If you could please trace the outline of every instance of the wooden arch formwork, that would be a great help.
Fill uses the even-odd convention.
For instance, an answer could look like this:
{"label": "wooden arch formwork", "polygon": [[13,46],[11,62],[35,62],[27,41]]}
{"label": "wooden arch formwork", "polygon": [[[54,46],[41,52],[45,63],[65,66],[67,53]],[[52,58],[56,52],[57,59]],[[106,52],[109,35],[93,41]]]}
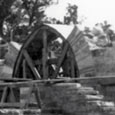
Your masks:
{"label": "wooden arch formwork", "polygon": [[16,60],[13,73],[13,77],[18,78],[28,78],[36,80],[37,79],[52,79],[66,77],[74,78],[80,76],[80,71],[84,69],[84,68],[91,67],[93,64],[92,58],[90,53],[88,44],[85,42],[85,38],[84,37],[83,32],[78,29],[77,26],[60,25],[52,24],[43,24],[38,28],[33,31],[29,36],[24,44],[21,49]]}

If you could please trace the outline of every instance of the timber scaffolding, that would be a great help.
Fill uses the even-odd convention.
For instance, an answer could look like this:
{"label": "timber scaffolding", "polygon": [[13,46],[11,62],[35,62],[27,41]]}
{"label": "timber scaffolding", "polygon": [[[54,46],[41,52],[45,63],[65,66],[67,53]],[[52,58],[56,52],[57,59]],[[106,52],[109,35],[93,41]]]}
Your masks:
{"label": "timber scaffolding", "polygon": [[1,99],[0,104],[1,109],[0,110],[0,114],[4,115],[9,114],[13,115],[17,114],[22,115],[30,115],[28,114],[34,115],[38,114],[47,115],[94,115],[115,115],[115,107],[113,103],[115,99],[113,95],[115,92],[111,92],[112,94],[108,96],[107,93],[108,88],[111,89],[115,86],[115,76],[103,77],[80,77],[81,72],[86,73],[82,72],[87,68],[90,74],[94,75],[94,65],[92,57],[87,44],[85,41],[83,34],[77,27],[62,25],[52,25],[44,24],[34,30],[31,35],[27,37],[27,39],[21,48],[15,61],[11,58],[10,62],[14,65],[12,78],[8,79],[2,78],[0,80],[1,81],[0,86],[0,95]]}
{"label": "timber scaffolding", "polygon": [[[32,114],[31,115],[41,114],[46,115],[58,115],[56,114],[62,115],[67,114],[74,115],[72,114],[79,115],[83,115],[94,114],[99,113],[99,115],[106,115],[104,114],[110,115],[114,115],[115,113],[115,106],[113,102],[115,101],[115,98],[110,96],[111,97],[106,97],[107,95],[104,94],[108,93],[109,92],[105,92],[107,87],[111,87],[111,88],[115,87],[115,77],[111,76],[107,77],[97,77],[93,78],[89,77],[85,78],[63,78],[59,79],[43,80],[38,80],[20,79],[16,78],[10,79],[0,79],[2,81],[0,84],[1,93],[0,96],[1,97],[0,104],[0,113],[4,115],[8,114],[15,115],[15,114],[24,115],[27,113],[26,115]],[[96,102],[97,104],[89,107],[89,101],[91,103],[90,104]],[[98,104],[100,100],[102,101],[99,103],[106,103],[99,106]],[[66,107],[61,107],[67,103],[69,108]],[[97,91],[101,91],[101,95],[101,97],[99,97],[100,95]],[[94,96],[93,98],[91,97],[87,98],[88,94],[90,96]],[[111,103],[109,104],[111,105],[106,105],[107,102]],[[94,90],[90,87],[95,87],[95,90]],[[103,95],[107,98],[103,99]],[[71,105],[74,109],[71,110]],[[68,96],[70,99],[67,100]],[[61,102],[62,105],[58,104]],[[64,101],[65,98],[67,102]],[[86,105],[84,107],[83,103],[84,104]],[[51,105],[49,104],[53,104],[53,106]],[[81,85],[84,84],[86,85]],[[111,92],[114,93],[115,93],[115,92]],[[42,96],[45,95],[44,97]],[[54,103],[55,100],[55,105]],[[110,104],[112,103],[113,105]]]}

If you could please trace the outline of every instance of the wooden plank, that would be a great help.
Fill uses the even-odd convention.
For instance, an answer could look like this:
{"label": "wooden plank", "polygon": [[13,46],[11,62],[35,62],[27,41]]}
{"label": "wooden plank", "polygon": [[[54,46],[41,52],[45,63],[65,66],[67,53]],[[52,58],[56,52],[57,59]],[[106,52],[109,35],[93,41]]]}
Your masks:
{"label": "wooden plank", "polygon": [[79,49],[75,49],[74,52],[76,56],[79,56],[81,52],[82,53],[83,51],[87,51],[84,53],[88,53],[86,52],[90,53],[89,48],[89,46],[85,44],[84,45],[84,46]]}
{"label": "wooden plank", "polygon": [[88,73],[92,71],[94,72],[95,70],[94,66],[90,67],[89,67],[81,69],[80,71],[81,75],[83,73]]}
{"label": "wooden plank", "polygon": [[75,36],[73,36],[73,38],[70,42],[71,46],[76,44],[83,36],[83,33],[81,31]]}
{"label": "wooden plank", "polygon": [[22,58],[22,52],[19,53],[21,54],[17,57],[16,64],[14,65],[13,78],[17,76],[17,71],[18,73],[19,67],[21,62],[20,62]]}
{"label": "wooden plank", "polygon": [[1,99],[1,103],[8,102],[16,102],[16,97],[15,97],[13,88],[11,86],[3,88],[3,93]]}
{"label": "wooden plank", "polygon": [[31,85],[30,86],[30,87],[26,97],[26,101],[24,102],[22,107],[26,109],[27,107],[28,109],[29,105],[31,105],[30,101],[31,101],[32,94],[36,95],[35,96],[35,100],[36,98],[38,108],[41,109],[41,100],[39,90],[37,85],[33,84]]}
{"label": "wooden plank", "polygon": [[72,83],[80,81],[88,81],[93,83],[94,82],[98,84],[103,84],[107,85],[114,84],[115,86],[115,76],[98,76],[94,77],[88,77],[74,78],[69,78],[65,77],[67,78],[63,77],[65,78],[55,79],[51,79],[39,80],[35,80],[20,82],[18,82],[14,83],[16,82],[12,82],[6,83],[7,82],[3,83],[0,83],[0,87],[5,88],[3,87],[9,86],[21,88],[22,87],[30,87],[30,84],[37,84],[38,86],[42,86],[48,84],[48,85],[52,84],[50,85],[57,83]]}
{"label": "wooden plank", "polygon": [[40,29],[36,29],[33,33],[32,32],[30,36],[27,37],[30,38],[26,41],[25,45],[24,45],[22,50],[28,47],[29,43],[31,43],[31,42],[34,38],[37,33],[38,33]]}
{"label": "wooden plank", "polygon": [[17,102],[18,103],[0,103],[0,108],[19,108],[23,105],[22,104]]}
{"label": "wooden plank", "polygon": [[48,75],[48,70],[47,66],[48,68],[47,63],[47,33],[45,29],[43,32],[43,52],[42,50],[43,54],[42,52],[43,56],[42,54],[43,57],[42,57],[43,71],[43,78],[46,79],[47,79]]}
{"label": "wooden plank", "polygon": [[18,78],[7,78],[3,77],[5,78],[0,78],[0,81],[7,82],[18,82],[23,81],[21,82],[26,81],[30,81],[31,79]]}
{"label": "wooden plank", "polygon": [[41,110],[42,106],[41,104],[42,100],[41,102],[40,92],[39,89],[37,85],[35,85],[35,87],[34,91],[37,103],[39,109],[40,108]]}
{"label": "wooden plank", "polygon": [[40,79],[41,77],[39,73],[36,68],[35,68],[31,58],[25,49],[24,51],[23,49],[23,54],[27,62],[27,63],[29,66],[35,77],[35,79]]}
{"label": "wooden plank", "polygon": [[[67,40],[68,40],[70,44],[76,59],[79,69],[82,69],[87,66],[87,67],[92,66],[94,65],[94,61],[92,57],[91,52],[89,49],[88,43],[85,41],[84,35],[82,31],[76,30],[76,32],[72,34],[71,35]],[[90,62],[89,64],[88,62],[88,57]],[[85,63],[85,67],[84,65]]]}
{"label": "wooden plank", "polygon": [[74,64],[75,66],[75,61],[73,55],[71,53],[71,77],[74,78],[75,76],[75,67]]}
{"label": "wooden plank", "polygon": [[23,63],[23,78],[27,78],[26,73],[26,62],[24,58]]}
{"label": "wooden plank", "polygon": [[80,31],[78,29],[75,25],[72,31],[68,37],[67,40],[71,42],[74,38],[74,36],[78,35]]}
{"label": "wooden plank", "polygon": [[13,87],[10,86],[9,89],[9,95],[8,93],[7,98],[8,102],[12,102],[12,103],[16,102],[16,98],[14,94],[14,90]]}
{"label": "wooden plank", "polygon": [[3,88],[3,91],[1,99],[1,103],[4,103],[6,100],[8,93],[8,87],[7,86]]}
{"label": "wooden plank", "polygon": [[65,44],[64,48],[62,52],[62,54],[58,62],[56,70],[53,76],[55,78],[56,78],[60,68],[66,54],[68,49],[69,45],[66,41]]}
{"label": "wooden plank", "polygon": [[79,50],[83,50],[86,46],[88,51],[89,51],[89,46],[84,40],[84,38],[81,38],[78,42],[73,45],[70,45],[75,47],[74,50],[75,53],[79,52]]}

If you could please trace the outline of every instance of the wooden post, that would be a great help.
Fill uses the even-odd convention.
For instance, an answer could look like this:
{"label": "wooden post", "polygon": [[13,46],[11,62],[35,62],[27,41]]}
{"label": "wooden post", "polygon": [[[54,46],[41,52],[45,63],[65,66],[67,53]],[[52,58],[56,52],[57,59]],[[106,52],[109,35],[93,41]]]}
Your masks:
{"label": "wooden post", "polygon": [[35,67],[33,63],[31,58],[26,50],[23,50],[23,54],[29,66],[33,73],[35,77],[35,79],[40,79],[41,77],[38,71]]}
{"label": "wooden post", "polygon": [[23,63],[23,78],[27,78],[26,73],[26,62],[24,58]]}
{"label": "wooden post", "polygon": [[24,53],[20,52],[20,54],[17,60],[17,64],[14,69],[15,69],[14,73],[13,74],[13,78],[16,77],[17,77],[17,72],[18,74],[20,63],[21,58],[22,60],[22,54]]}
{"label": "wooden post", "polygon": [[37,103],[38,108],[41,109],[42,106],[41,103],[40,93],[37,85],[35,84],[30,84],[28,93],[27,94],[26,101],[24,102],[22,107],[24,108],[28,108],[29,106],[30,103],[31,105],[31,99],[33,96],[34,93],[35,99]]}
{"label": "wooden post", "polygon": [[12,87],[6,87],[3,89],[3,93],[1,99],[1,103],[10,102],[16,102],[16,98],[14,94],[14,91]]}
{"label": "wooden post", "polygon": [[72,52],[70,52],[71,56],[70,54],[71,58],[70,57],[71,61],[70,59],[71,63],[71,77],[74,78],[75,76],[75,65],[74,67],[75,63],[74,65],[75,62]]}
{"label": "wooden post", "polygon": [[16,102],[16,98],[14,92],[15,94],[15,91],[13,87],[9,87],[9,91],[8,100],[6,101],[14,103]]}
{"label": "wooden post", "polygon": [[34,89],[35,96],[37,103],[38,106],[41,110],[42,106],[41,101],[40,92],[38,87],[36,83],[35,85],[35,89],[34,87],[35,91]]}
{"label": "wooden post", "polygon": [[8,87],[7,86],[3,88],[3,91],[1,99],[1,103],[4,103],[6,100],[8,93],[7,89],[8,91]]}
{"label": "wooden post", "polygon": [[47,34],[46,30],[44,30],[43,35],[43,53],[42,51],[43,56],[42,60],[43,66],[43,79],[47,79],[48,77],[48,72],[47,59]]}

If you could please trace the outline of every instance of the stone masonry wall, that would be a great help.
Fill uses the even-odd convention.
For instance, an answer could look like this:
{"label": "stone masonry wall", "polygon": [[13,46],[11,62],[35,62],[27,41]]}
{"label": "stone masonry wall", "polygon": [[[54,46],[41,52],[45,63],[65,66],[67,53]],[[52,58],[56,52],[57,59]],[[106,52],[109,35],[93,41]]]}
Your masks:
{"label": "stone masonry wall", "polygon": [[29,110],[19,109],[0,109],[0,115],[115,115],[115,106],[110,102],[108,103],[111,103],[111,107],[110,105],[105,105],[109,102],[105,102],[105,101],[102,94],[101,96],[98,91],[95,90],[91,87],[84,87],[79,85],[75,83],[58,83],[60,84],[50,85],[41,86],[39,87],[40,91],[40,95],[42,103],[42,107],[41,111],[38,109],[27,109]]}

